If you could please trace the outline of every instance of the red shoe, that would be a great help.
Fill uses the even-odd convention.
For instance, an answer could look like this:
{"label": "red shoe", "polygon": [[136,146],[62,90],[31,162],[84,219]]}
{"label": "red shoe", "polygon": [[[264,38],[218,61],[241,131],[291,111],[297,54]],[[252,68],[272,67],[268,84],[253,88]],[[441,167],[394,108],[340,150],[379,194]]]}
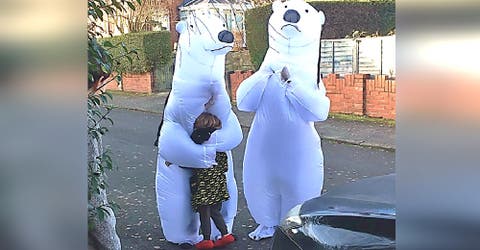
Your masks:
{"label": "red shoe", "polygon": [[198,249],[212,249],[214,248],[214,244],[212,240],[202,240],[202,241],[194,245]]}
{"label": "red shoe", "polygon": [[218,240],[214,242],[214,247],[222,247],[227,245],[235,241],[235,239],[233,235],[231,234],[229,234],[224,236]]}

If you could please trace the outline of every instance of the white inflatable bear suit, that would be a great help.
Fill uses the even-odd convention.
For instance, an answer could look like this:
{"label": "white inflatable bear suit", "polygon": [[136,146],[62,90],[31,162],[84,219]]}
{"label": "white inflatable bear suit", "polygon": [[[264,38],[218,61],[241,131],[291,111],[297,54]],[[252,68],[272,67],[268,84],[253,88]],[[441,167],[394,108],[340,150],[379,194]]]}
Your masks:
{"label": "white inflatable bear suit", "polygon": [[249,209],[254,219],[260,226],[249,236],[255,240],[272,236],[273,229],[293,206],[320,195],[323,185],[323,156],[320,139],[314,127],[314,121],[322,121],[327,119],[330,103],[322,82],[317,83],[319,48],[321,29],[325,19],[323,12],[317,11],[310,5],[301,0],[290,0],[282,3],[278,0],[272,5],[273,11],[268,24],[269,47],[263,62],[259,70],[241,83],[237,91],[237,103],[239,110],[256,112],[247,141],[243,170],[244,191]]}
{"label": "white inflatable bear suit", "polygon": [[[171,92],[164,111],[163,124],[160,131],[156,181],[157,204],[164,236],[169,242],[195,244],[203,239],[199,234],[199,221],[198,214],[194,213],[191,206],[191,195],[189,181],[191,170],[179,166],[194,168],[207,168],[212,166],[215,162],[216,151],[227,152],[229,167],[227,174],[227,183],[230,196],[229,200],[223,203],[222,211],[228,228],[231,233],[234,218],[237,207],[237,187],[234,177],[232,156],[230,151],[240,143],[243,135],[237,118],[232,111],[229,97],[226,91],[224,78],[225,64],[225,54],[231,50],[233,45],[233,34],[226,30],[224,22],[216,16],[210,14],[190,15],[187,20],[179,22],[176,27],[180,34],[176,59],[176,63]],[[211,135],[210,140],[200,145],[194,143],[190,137],[195,119],[204,111],[212,113],[222,121],[222,128]],[[212,232],[212,237],[217,237],[219,233],[214,226]],[[165,160],[173,164],[165,167]]]}

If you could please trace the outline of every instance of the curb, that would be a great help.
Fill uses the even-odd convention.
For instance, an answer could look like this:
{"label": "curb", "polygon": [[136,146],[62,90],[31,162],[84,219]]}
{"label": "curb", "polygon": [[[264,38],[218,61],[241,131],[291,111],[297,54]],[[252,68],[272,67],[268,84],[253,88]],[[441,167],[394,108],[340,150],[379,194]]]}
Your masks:
{"label": "curb", "polygon": [[138,111],[148,113],[154,114],[158,114],[161,115],[162,113],[163,112],[154,111],[138,108],[125,107],[117,106],[113,106],[115,110],[116,109],[120,109],[134,111]]}
{"label": "curb", "polygon": [[[335,137],[323,136],[319,135],[322,140],[326,140],[331,142],[345,144],[357,146],[373,148],[385,150],[391,152],[395,152],[396,148],[391,146],[382,144],[370,143],[363,141],[359,141],[344,139],[340,139]],[[249,129],[250,127],[251,126],[241,124],[241,128]]]}
{"label": "curb", "polygon": [[367,147],[371,148],[380,149],[391,152],[396,152],[396,148],[391,146],[373,143],[370,143],[362,141],[361,142],[348,140],[349,139],[341,139],[330,137],[326,137],[324,136],[320,139],[338,143],[353,145],[363,147]]}

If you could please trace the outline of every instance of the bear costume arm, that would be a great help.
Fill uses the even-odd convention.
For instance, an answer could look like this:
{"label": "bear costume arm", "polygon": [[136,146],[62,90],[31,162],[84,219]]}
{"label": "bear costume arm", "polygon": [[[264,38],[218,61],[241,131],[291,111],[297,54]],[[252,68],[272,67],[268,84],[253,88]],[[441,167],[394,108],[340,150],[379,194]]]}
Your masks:
{"label": "bear costume arm", "polygon": [[299,84],[295,78],[290,78],[290,83],[286,85],[286,96],[295,109],[305,121],[323,121],[327,119],[329,111],[330,105],[330,100],[326,95],[326,91],[322,81],[320,79],[318,90],[315,86],[312,88],[307,85]]}
{"label": "bear costume arm", "polygon": [[256,111],[262,98],[264,90],[267,85],[268,80],[272,74],[262,70],[259,70],[249,77],[242,82],[238,88],[236,94],[237,106],[239,110],[243,111],[252,112]]}
{"label": "bear costume arm", "polygon": [[222,128],[214,132],[208,142],[214,143],[214,148],[216,148],[216,151],[223,152],[231,150],[240,144],[243,138],[243,135],[240,124],[236,116],[232,111],[230,113],[226,121],[222,121]]}
{"label": "bear costume arm", "polygon": [[186,131],[180,124],[170,121],[165,120],[165,121],[162,127],[159,139],[159,153],[161,157],[167,161],[180,166],[195,168],[209,168],[215,163],[216,149],[214,145],[209,144],[199,145],[194,143]]}
{"label": "bear costume arm", "polygon": [[231,112],[231,104],[229,96],[225,88],[225,84],[224,81],[220,81],[215,84],[212,84],[212,88],[213,104],[207,108],[207,111],[211,113],[216,115],[221,121],[228,120]]}

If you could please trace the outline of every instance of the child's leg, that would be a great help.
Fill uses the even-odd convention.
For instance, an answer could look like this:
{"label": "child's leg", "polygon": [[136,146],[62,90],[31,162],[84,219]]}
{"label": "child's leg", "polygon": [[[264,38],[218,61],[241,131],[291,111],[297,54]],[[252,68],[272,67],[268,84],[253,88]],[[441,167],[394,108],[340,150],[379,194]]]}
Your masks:
{"label": "child's leg", "polygon": [[211,217],[214,222],[214,223],[222,235],[223,236],[228,234],[228,231],[223,217],[220,211],[222,205],[221,201],[220,203],[214,204],[210,206],[210,211]]}
{"label": "child's leg", "polygon": [[210,206],[199,206],[198,210],[200,217],[200,221],[201,225],[200,226],[202,233],[203,237],[204,235],[204,240],[210,240],[211,230],[211,222],[210,224],[211,211]]}

